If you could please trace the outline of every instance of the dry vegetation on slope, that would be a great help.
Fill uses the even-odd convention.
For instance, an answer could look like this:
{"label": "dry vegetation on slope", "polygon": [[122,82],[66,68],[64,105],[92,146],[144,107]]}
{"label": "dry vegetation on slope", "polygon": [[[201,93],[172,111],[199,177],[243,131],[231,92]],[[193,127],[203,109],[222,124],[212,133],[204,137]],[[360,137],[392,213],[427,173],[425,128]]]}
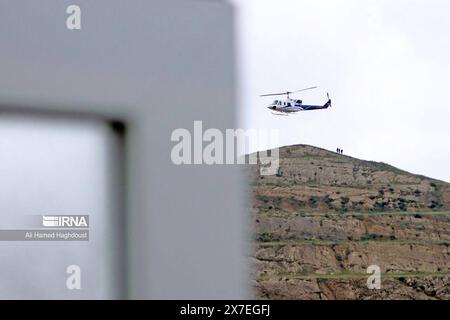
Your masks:
{"label": "dry vegetation on slope", "polygon": [[[257,165],[251,166],[252,207],[250,211],[253,224],[254,250],[252,259],[255,294],[258,298],[295,299],[449,299],[450,253],[450,184],[402,171],[386,164],[360,160],[311,146],[298,145],[280,148],[280,168],[276,176],[261,176]],[[367,290],[365,269],[372,264],[380,266],[382,273],[382,290]]]}

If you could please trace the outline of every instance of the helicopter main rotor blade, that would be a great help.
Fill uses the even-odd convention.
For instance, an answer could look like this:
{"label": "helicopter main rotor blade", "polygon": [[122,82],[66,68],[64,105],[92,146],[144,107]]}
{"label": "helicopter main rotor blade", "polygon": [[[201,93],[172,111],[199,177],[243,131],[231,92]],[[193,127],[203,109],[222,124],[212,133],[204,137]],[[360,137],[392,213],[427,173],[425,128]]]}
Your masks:
{"label": "helicopter main rotor blade", "polygon": [[314,87],[303,88],[305,89],[296,90],[288,93],[294,93],[308,90],[317,88],[317,86],[312,86]]}
{"label": "helicopter main rotor blade", "polygon": [[308,90],[317,88],[315,85],[314,87],[310,87],[298,90],[292,91],[288,91],[280,93],[275,93],[260,95],[262,97],[269,96],[286,95],[290,95],[288,94],[299,92]]}
{"label": "helicopter main rotor blade", "polygon": [[286,95],[290,92],[285,92],[281,93],[276,93],[268,94],[260,95],[261,97],[268,96],[273,96],[282,95]]}

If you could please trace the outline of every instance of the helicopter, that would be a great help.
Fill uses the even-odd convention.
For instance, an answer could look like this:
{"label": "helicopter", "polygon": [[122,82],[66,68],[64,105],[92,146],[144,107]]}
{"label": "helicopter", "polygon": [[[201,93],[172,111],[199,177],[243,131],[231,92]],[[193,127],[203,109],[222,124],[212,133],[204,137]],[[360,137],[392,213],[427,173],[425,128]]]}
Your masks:
{"label": "helicopter", "polygon": [[318,87],[310,87],[302,89],[293,91],[288,91],[281,93],[275,93],[260,95],[261,97],[272,96],[287,95],[286,100],[274,100],[267,108],[271,110],[274,115],[283,115],[287,116],[287,115],[301,111],[308,111],[324,109],[331,107],[331,100],[328,93],[327,94],[328,101],[323,105],[303,105],[302,100],[296,99],[291,99],[289,96],[290,94],[307,90],[314,89]]}

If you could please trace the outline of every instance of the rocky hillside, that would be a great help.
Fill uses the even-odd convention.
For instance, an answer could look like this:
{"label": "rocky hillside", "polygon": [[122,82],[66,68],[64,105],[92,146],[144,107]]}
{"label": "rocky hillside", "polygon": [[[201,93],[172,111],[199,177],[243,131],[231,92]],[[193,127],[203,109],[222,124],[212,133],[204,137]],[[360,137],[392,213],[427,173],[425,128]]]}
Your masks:
{"label": "rocky hillside", "polygon": [[[252,206],[250,210],[253,228],[254,248],[252,260],[253,270],[253,284],[257,298],[285,299],[450,299],[450,257],[450,184],[406,172],[383,163],[365,161],[310,146],[298,145],[280,148],[280,168],[276,176],[260,176],[258,164],[251,167]],[[371,265],[378,265],[381,269],[382,287],[378,290],[369,290],[366,285],[368,275],[365,270]]]}

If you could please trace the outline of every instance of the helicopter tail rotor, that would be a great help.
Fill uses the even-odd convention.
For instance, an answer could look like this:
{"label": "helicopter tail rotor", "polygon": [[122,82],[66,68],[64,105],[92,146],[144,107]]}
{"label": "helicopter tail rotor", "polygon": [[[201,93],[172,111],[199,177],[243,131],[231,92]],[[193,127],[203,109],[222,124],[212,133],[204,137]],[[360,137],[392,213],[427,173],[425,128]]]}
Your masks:
{"label": "helicopter tail rotor", "polygon": [[331,100],[328,92],[327,91],[327,96],[328,100],[325,105],[327,107],[331,107]]}

